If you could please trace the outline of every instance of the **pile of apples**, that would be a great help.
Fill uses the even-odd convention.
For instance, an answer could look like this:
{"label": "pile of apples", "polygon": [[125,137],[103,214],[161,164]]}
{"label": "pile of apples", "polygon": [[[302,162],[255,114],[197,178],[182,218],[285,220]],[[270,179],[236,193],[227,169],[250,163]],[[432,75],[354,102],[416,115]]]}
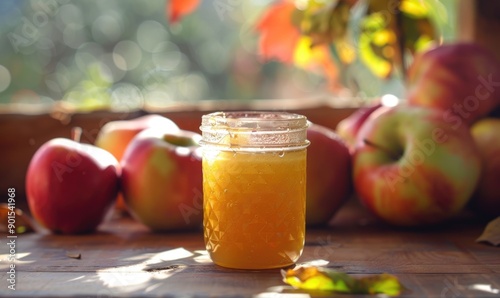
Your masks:
{"label": "pile of apples", "polygon": [[[201,135],[194,132],[182,130],[172,121],[160,115],[147,115],[136,119],[108,122],[101,128],[94,145],[82,144],[77,141],[62,138],[51,140],[40,147],[31,160],[26,177],[27,199],[31,213],[38,222],[54,233],[75,234],[93,232],[113,209],[127,209],[134,218],[154,231],[171,231],[200,228],[203,218],[202,172],[200,146]],[[351,158],[347,146],[333,131],[319,125],[311,124],[307,131],[310,142],[308,163],[307,224],[312,226],[326,223],[352,192],[351,179]]]}
{"label": "pile of apples", "polygon": [[[407,99],[403,103],[386,105],[384,99],[361,109],[339,123],[335,131],[311,122],[306,136],[311,143],[308,148],[307,173],[306,223],[308,227],[326,224],[353,193],[375,215],[389,223],[401,226],[430,225],[449,219],[469,205],[481,214],[488,216],[500,216],[500,188],[497,181],[500,176],[500,119],[492,117],[500,112],[500,64],[488,51],[474,44],[457,43],[437,47],[417,56],[409,69],[407,77],[408,88]],[[168,231],[200,228],[203,220],[203,204],[200,135],[194,132],[182,130],[172,121],[160,115],[147,115],[136,119],[109,122],[102,127],[94,145],[80,143],[76,140],[54,139],[41,146],[31,160],[26,177],[27,200],[31,213],[37,221],[54,233],[85,233],[94,231],[113,207],[127,209],[134,218],[154,231]]]}
{"label": "pile of apples", "polygon": [[[136,219],[156,231],[189,229],[200,225],[202,221],[202,195],[201,156],[198,143],[202,137],[198,134],[180,129],[173,121],[158,115],[149,115],[130,120],[108,122],[102,127],[94,145],[82,144],[75,140],[59,138],[46,143],[37,150],[29,164],[26,179],[27,201],[32,215],[40,224],[54,233],[73,234],[93,232],[115,206],[128,209]],[[125,198],[126,208],[123,202]]]}
{"label": "pile of apples", "polygon": [[406,102],[393,107],[385,107],[382,100],[356,112],[339,123],[336,131],[348,141],[353,158],[353,182],[357,196],[367,208],[384,221],[401,226],[429,225],[445,221],[469,206],[483,216],[491,217],[500,216],[500,119],[493,117],[500,109],[500,64],[491,53],[476,44],[468,43],[457,43],[437,47],[418,55],[408,70],[407,81],[408,90]]}

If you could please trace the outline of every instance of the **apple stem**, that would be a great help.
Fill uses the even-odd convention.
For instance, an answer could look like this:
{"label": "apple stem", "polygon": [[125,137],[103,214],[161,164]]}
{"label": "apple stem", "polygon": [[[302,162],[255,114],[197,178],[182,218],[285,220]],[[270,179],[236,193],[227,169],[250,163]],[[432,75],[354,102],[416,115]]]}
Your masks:
{"label": "apple stem", "polygon": [[73,127],[71,130],[71,139],[74,141],[79,143],[81,139],[82,132],[82,128],[80,127]]}
{"label": "apple stem", "polygon": [[378,149],[381,150],[387,154],[392,158],[395,160],[399,160],[401,158],[401,154],[399,154],[379,144],[373,142],[367,139],[363,139],[363,142],[367,145]]}
{"label": "apple stem", "polygon": [[395,31],[397,43],[397,48],[400,62],[401,70],[401,74],[404,82],[406,80],[407,74],[407,65],[405,59],[405,53],[406,37],[404,33],[403,32],[403,15],[401,12],[401,1],[399,1],[396,10],[397,8],[396,15],[396,24]]}

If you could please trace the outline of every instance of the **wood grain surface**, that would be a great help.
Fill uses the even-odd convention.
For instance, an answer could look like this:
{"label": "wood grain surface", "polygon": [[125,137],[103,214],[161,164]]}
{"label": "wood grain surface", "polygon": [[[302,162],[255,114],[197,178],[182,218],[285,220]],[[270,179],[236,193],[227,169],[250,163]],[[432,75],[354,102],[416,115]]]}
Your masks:
{"label": "wood grain surface", "polygon": [[[205,253],[201,230],[181,233],[155,234],[133,220],[127,217],[112,219],[101,226],[97,233],[77,236],[53,235],[43,232],[20,235],[17,240],[16,292],[7,289],[8,254],[5,235],[0,235],[0,295],[4,297],[44,297],[67,296],[107,297],[317,297],[329,296],[328,293],[305,293],[291,289],[282,282],[279,270],[260,270],[251,271],[226,269],[213,264]],[[401,297],[498,297],[500,293],[500,248],[474,242],[486,223],[470,216],[464,216],[446,225],[424,229],[399,229],[381,224],[367,214],[362,207],[351,201],[338,212],[329,226],[321,229],[308,229],[305,250],[298,264],[317,264],[359,276],[386,272],[396,275],[407,289]],[[363,297],[359,296],[342,295],[340,297]]]}

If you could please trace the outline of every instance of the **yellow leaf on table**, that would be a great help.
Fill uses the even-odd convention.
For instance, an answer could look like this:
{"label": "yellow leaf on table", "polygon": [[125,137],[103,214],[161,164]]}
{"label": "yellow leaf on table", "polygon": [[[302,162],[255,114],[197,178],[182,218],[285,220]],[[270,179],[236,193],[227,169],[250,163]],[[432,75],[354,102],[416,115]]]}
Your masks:
{"label": "yellow leaf on table", "polygon": [[321,267],[300,267],[281,272],[285,283],[289,284],[295,288],[310,291],[324,291],[341,293],[360,294],[384,294],[390,296],[398,296],[404,289],[397,277],[386,273],[364,277],[353,277],[345,273]]}

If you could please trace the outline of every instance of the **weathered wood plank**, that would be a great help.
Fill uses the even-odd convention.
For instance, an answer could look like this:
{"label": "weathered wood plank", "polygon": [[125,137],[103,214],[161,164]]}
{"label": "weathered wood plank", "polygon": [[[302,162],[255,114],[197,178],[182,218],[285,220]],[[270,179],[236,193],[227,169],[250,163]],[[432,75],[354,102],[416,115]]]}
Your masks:
{"label": "weathered wood plank", "polygon": [[[18,239],[16,268],[18,291],[12,294],[20,296],[142,296],[174,296],[259,297],[278,297],[275,292],[284,290],[279,270],[246,271],[226,269],[213,264],[205,253],[201,230],[185,233],[154,234],[128,217],[107,222],[101,226],[98,233],[78,236],[45,234],[41,233],[21,235]],[[484,226],[482,221],[459,218],[453,223],[432,229],[398,229],[375,222],[358,204],[352,202],[340,211],[330,227],[319,229],[308,229],[305,250],[298,264],[314,263],[349,273],[367,275],[385,272],[397,275],[408,289],[402,297],[495,297],[500,287],[500,248],[474,242]],[[6,287],[7,269],[5,235],[0,235],[0,281],[0,296],[11,296]],[[68,252],[81,255],[81,259],[75,259],[68,256]]]}
{"label": "weathered wood plank", "polygon": [[[430,232],[426,234],[410,231],[390,231],[374,233],[370,227],[366,231],[348,232],[337,231],[333,228],[308,232],[306,247],[300,261],[307,262],[320,259],[328,261],[330,265],[350,272],[367,273],[377,273],[387,271],[397,273],[495,273],[494,266],[500,265],[499,252],[497,248],[474,242],[474,233],[464,229],[458,236],[454,231],[438,232],[439,237]],[[21,259],[20,270],[29,271],[64,271],[77,265],[80,271],[94,271],[100,268],[111,266],[126,266],[152,258],[169,257],[181,247],[184,253],[196,255],[196,251],[204,250],[202,231],[185,234],[152,234],[143,229],[143,232],[117,233],[100,233],[91,235],[75,236],[32,234],[18,237],[17,253],[29,254]],[[68,252],[81,253],[81,260],[76,260],[67,256]],[[124,220],[124,225],[133,225],[132,220]],[[0,268],[6,267],[2,263]]]}
{"label": "weathered wood plank", "polygon": [[[272,270],[268,272],[250,272],[232,271],[217,273],[208,276],[203,273],[178,270],[167,272],[113,272],[109,271],[89,273],[71,272],[58,272],[50,274],[35,272],[22,272],[18,275],[16,291],[8,291],[4,288],[0,289],[0,296],[41,296],[45,297],[72,296],[111,297],[117,296],[148,297],[162,296],[167,297],[183,297],[187,296],[208,297],[279,297],[277,293],[293,293],[297,294],[302,292],[293,290],[282,282],[279,272]],[[407,289],[400,297],[498,297],[500,274],[490,275],[436,274],[399,274],[398,277]],[[342,295],[342,297],[371,297],[362,295]],[[311,294],[311,297],[324,297],[324,295],[317,295]],[[0,279],[5,280],[6,276],[2,272]],[[290,296],[299,298],[302,296]]]}

